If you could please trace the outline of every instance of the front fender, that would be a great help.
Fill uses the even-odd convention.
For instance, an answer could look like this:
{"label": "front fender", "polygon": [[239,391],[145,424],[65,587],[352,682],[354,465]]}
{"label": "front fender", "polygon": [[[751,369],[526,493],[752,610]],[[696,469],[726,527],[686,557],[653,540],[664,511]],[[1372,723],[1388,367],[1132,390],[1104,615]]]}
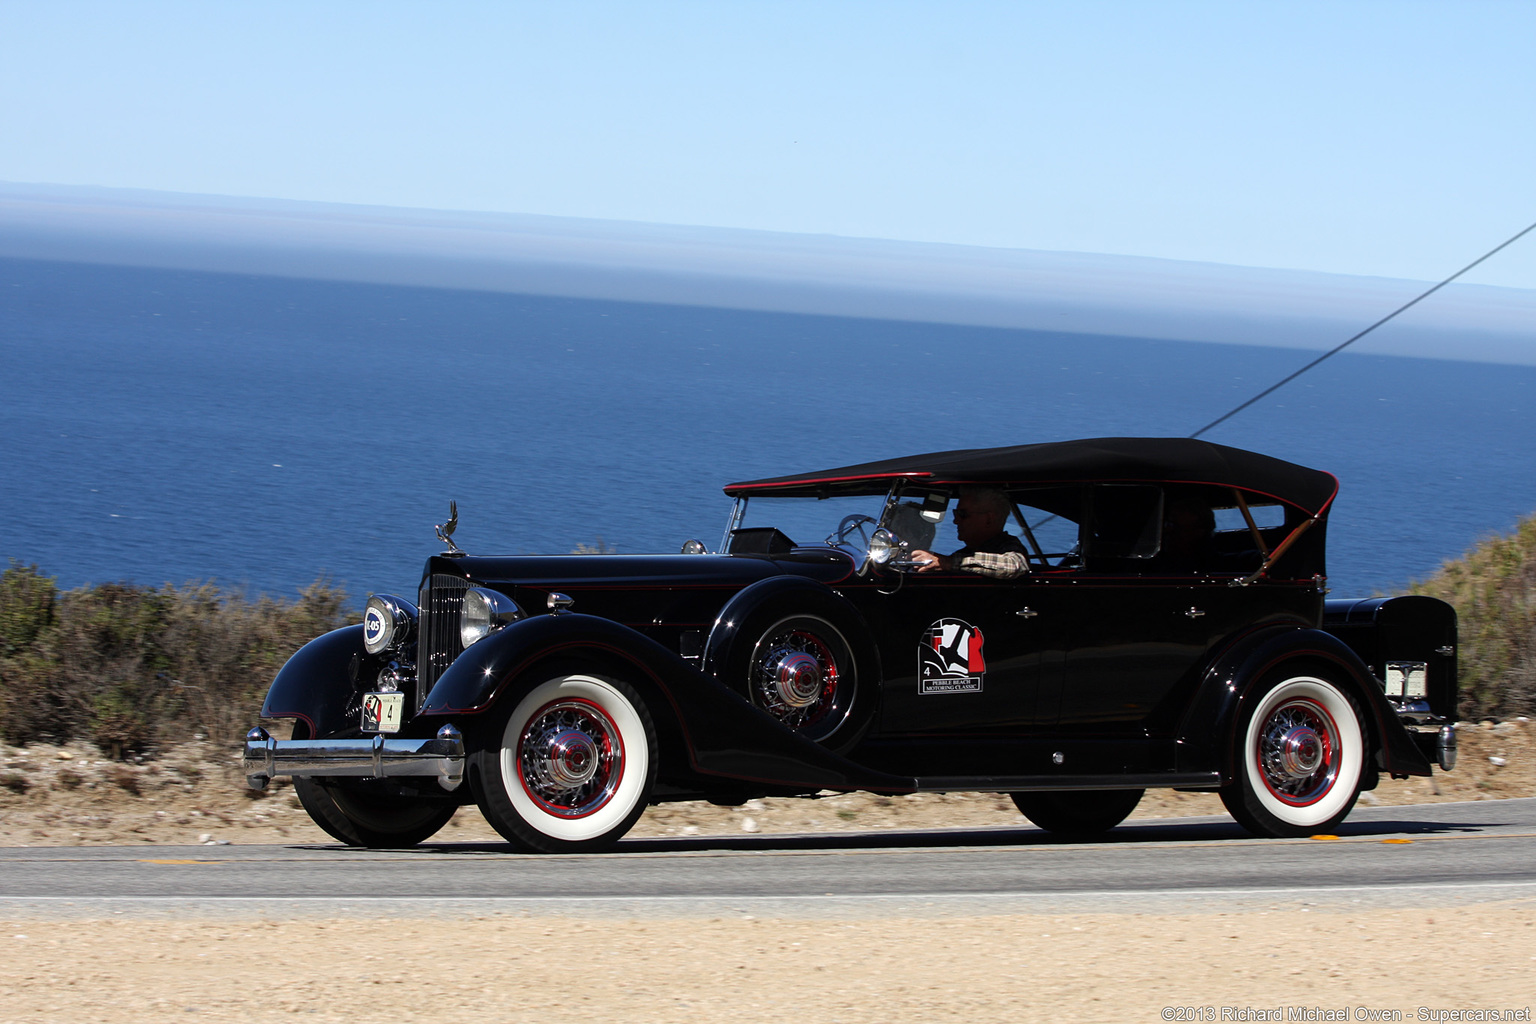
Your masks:
{"label": "front fender", "polygon": [[354,660],[365,655],[362,625],[350,625],[331,631],[307,643],[282,666],[269,689],[261,711],[262,718],[295,718],[307,723],[310,737],[325,737],[354,724],[345,713],[354,690]]}
{"label": "front fender", "polygon": [[719,612],[706,640],[702,660],[704,673],[718,678],[722,676],[745,623],[755,612],[769,604],[794,597],[797,609],[827,614],[850,634],[847,638],[855,648],[855,655],[872,682],[881,677],[878,649],[869,638],[862,624],[862,618],[850,602],[819,581],[800,576],[778,576],[759,581],[738,592]]}
{"label": "front fender", "polygon": [[1362,708],[1380,771],[1402,775],[1430,775],[1433,769],[1403,726],[1369,669],[1345,642],[1317,628],[1275,626],[1254,631],[1236,641],[1214,659],[1181,723],[1177,743],[1179,771],[1220,771],[1223,784],[1232,782],[1232,767],[1228,753],[1233,750],[1241,711],[1256,697],[1255,687],[1266,674],[1287,661],[1308,660],[1328,663]]}
{"label": "front fender", "polygon": [[690,768],[698,773],[782,786],[908,792],[916,788],[915,779],[873,771],[837,755],[792,731],[671,651],[631,628],[604,618],[571,612],[523,619],[471,646],[454,661],[428,695],[421,717],[476,716],[491,710],[504,695],[516,695],[521,682],[542,663],[584,659],[622,671],[643,694],[661,702],[678,726]]}

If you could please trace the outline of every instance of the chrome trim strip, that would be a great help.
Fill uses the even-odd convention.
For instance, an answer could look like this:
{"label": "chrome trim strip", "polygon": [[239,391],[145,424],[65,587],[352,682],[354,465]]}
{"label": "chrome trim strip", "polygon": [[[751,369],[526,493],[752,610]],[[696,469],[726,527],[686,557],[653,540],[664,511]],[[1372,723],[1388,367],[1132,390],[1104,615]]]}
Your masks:
{"label": "chrome trim strip", "polygon": [[734,502],[719,549],[719,553],[729,553],[731,537],[735,529],[739,528],[744,517],[748,502],[747,497],[736,497]]}
{"label": "chrome trim strip", "polygon": [[1168,788],[1218,789],[1221,781],[1219,772],[1161,772],[1157,773],[1110,775],[1042,775],[1007,777],[919,777],[915,779],[917,791],[936,792],[990,792],[1092,790]]}
{"label": "chrome trim strip", "polygon": [[370,739],[341,739],[276,741],[259,726],[246,734],[241,766],[252,789],[264,789],[273,777],[435,777],[442,788],[451,792],[462,783],[466,748],[460,731],[452,725],[444,725],[432,739],[387,739],[379,734]]}

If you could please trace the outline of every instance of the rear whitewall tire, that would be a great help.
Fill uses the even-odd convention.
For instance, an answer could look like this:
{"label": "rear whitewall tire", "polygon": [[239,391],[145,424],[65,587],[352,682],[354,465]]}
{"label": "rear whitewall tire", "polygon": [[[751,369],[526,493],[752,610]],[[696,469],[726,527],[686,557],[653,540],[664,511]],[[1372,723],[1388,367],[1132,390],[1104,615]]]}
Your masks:
{"label": "rear whitewall tire", "polygon": [[545,681],[527,692],[499,719],[472,758],[478,772],[481,810],[492,825],[513,844],[542,852],[569,852],[607,848],[628,832],[647,806],[656,774],[656,733],[642,698],[624,682],[586,674],[567,674]]}
{"label": "rear whitewall tire", "polygon": [[1233,763],[1233,780],[1220,794],[1230,813],[1243,826],[1258,835],[1296,837],[1324,832],[1340,823],[1354,806],[1364,777],[1367,752],[1366,736],[1357,705],[1337,683],[1315,674],[1286,675],[1264,692],[1240,723]]}

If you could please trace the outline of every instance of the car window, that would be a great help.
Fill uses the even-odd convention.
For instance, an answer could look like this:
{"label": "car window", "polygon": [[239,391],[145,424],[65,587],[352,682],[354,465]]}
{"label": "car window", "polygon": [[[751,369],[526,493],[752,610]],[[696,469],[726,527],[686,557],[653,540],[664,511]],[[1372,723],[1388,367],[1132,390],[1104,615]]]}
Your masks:
{"label": "car window", "polygon": [[[1284,506],[1277,504],[1255,504],[1249,503],[1248,510],[1254,521],[1254,525],[1261,531],[1280,528],[1285,525],[1286,515]],[[1250,529],[1241,509],[1235,506],[1229,507],[1218,507],[1214,510],[1215,516],[1215,529],[1217,533],[1238,532],[1249,533]]]}
{"label": "car window", "polygon": [[1163,513],[1163,488],[1153,485],[1131,484],[1098,484],[1089,488],[1086,526],[1083,532],[1083,545],[1090,564],[1095,560],[1146,560],[1156,556],[1161,546]]}
{"label": "car window", "polygon": [[1164,489],[1161,538],[1156,555],[1133,571],[1176,574],[1201,573],[1247,573],[1260,568],[1268,551],[1273,550],[1285,533],[1288,512],[1284,506],[1258,495],[1244,494],[1242,498],[1254,523],[1250,526],[1237,492],[1229,488],[1194,485],[1169,484]]}
{"label": "car window", "polygon": [[[1066,567],[1078,564],[1079,524],[1082,487],[1005,488],[1015,511],[1004,531],[1024,543],[1037,565],[1042,554],[1047,567]],[[912,546],[949,554],[962,548],[951,513],[955,503],[952,499],[937,524],[930,545],[918,544]],[[897,532],[905,540],[906,533]]]}
{"label": "car window", "polygon": [[1285,506],[1255,495],[1245,495],[1248,517],[1236,502],[1234,492],[1213,494],[1214,533],[1210,546],[1211,556],[1207,568],[1218,571],[1247,573],[1260,568],[1269,552],[1273,551],[1287,533],[1288,512]]}
{"label": "car window", "polygon": [[[930,546],[914,545],[946,555],[951,554],[964,546],[957,536],[956,526],[952,517],[953,502],[950,509],[946,510],[942,519],[936,526],[935,532]],[[1011,521],[1005,532],[1023,541],[1018,523]],[[1033,548],[1028,549],[1033,553]]]}
{"label": "car window", "polygon": [[[1016,509],[1049,566],[1066,567],[1080,564],[1080,545],[1079,502],[1062,503],[1060,491],[1047,492],[1025,492],[1012,494]],[[1045,508],[1032,502],[1046,502]]]}

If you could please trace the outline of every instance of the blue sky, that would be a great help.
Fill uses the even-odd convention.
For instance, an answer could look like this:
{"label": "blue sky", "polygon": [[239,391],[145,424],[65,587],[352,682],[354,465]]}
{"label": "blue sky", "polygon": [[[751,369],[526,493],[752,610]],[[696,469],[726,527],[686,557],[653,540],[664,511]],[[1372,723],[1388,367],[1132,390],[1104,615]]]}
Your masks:
{"label": "blue sky", "polygon": [[[457,210],[483,210],[1157,257],[1424,279],[1441,277],[1536,218],[1536,3],[664,3],[629,4],[51,3],[0,3],[0,179]],[[1536,239],[1529,239],[1467,280],[1536,288]]]}

